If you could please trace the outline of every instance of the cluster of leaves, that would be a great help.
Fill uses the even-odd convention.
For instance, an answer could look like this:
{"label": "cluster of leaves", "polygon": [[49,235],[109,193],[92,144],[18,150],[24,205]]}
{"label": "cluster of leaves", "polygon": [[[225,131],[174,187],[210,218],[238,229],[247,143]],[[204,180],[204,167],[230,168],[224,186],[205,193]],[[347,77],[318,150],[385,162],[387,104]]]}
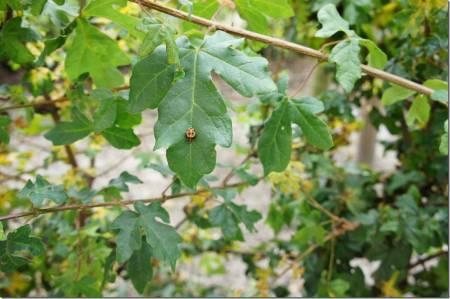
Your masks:
{"label": "cluster of leaves", "polygon": [[[24,73],[22,84],[1,84],[0,93],[9,103],[26,108],[16,113],[5,112],[0,115],[0,166],[6,150],[25,163],[19,149],[7,146],[16,134],[42,135],[56,146],[44,167],[60,160],[60,144],[70,153],[74,143],[83,139],[89,149],[80,154],[94,161],[104,140],[117,149],[127,150],[139,146],[142,138],[134,130],[148,115],[146,109],[157,109],[154,150],[166,148],[167,165],[150,152],[138,153],[143,167],[152,169],[171,179],[172,197],[201,188],[184,208],[186,230],[171,226],[169,214],[158,201],[147,205],[137,200],[132,209],[116,208],[59,212],[41,215],[43,207],[55,210],[65,205],[79,206],[120,201],[130,189],[128,185],[143,182],[126,171],[101,188],[93,187],[92,169],[73,168],[62,184],[54,184],[39,174],[20,190],[0,187],[0,211],[7,213],[14,209],[29,209],[34,213],[33,228],[39,237],[34,237],[28,224],[17,227],[5,223],[7,234],[0,230],[0,295],[99,296],[112,293],[109,285],[119,277],[130,280],[137,292],[151,296],[237,296],[226,285],[208,286],[178,276],[176,264],[201,255],[200,268],[208,275],[224,274],[228,255],[238,256],[245,264],[247,278],[255,282],[243,295],[289,296],[289,285],[277,276],[289,262],[292,280],[304,279],[303,294],[310,296],[398,296],[408,293],[432,297],[448,291],[448,258],[444,249],[448,244],[447,162],[448,148],[448,69],[441,66],[447,54],[448,32],[439,25],[447,20],[441,1],[373,1],[327,0],[313,1],[225,0],[171,1],[189,13],[208,18],[237,13],[252,31],[309,43],[314,47],[331,47],[327,68],[319,69],[324,76],[331,70],[338,85],[330,84],[313,92],[314,96],[288,96],[288,76],[269,72],[267,58],[272,52],[277,59],[286,55],[264,45],[166,18],[144,12],[141,7],[124,0],[64,0],[4,0],[0,2],[0,60],[7,69]],[[248,186],[260,182],[252,166],[260,162],[272,190],[267,216],[234,200],[242,189],[210,186],[217,178],[209,174],[217,167],[215,146],[232,147],[231,106],[249,128],[246,163],[230,170]],[[369,121],[377,128],[385,127],[398,138],[384,143],[384,148],[396,152],[399,164],[394,173],[380,173],[363,166],[339,165],[331,157],[349,142],[349,134],[358,128],[352,110],[364,106],[369,99],[380,100],[384,109],[372,108]],[[384,84],[362,75],[361,62],[422,83],[434,91],[430,98],[399,86]],[[240,251],[239,245],[262,219],[274,234],[248,250]],[[223,98],[213,73],[250,103],[238,109]],[[358,256],[379,264],[369,278],[355,263]],[[418,270],[414,259],[437,255],[437,266]],[[61,99],[71,103],[29,107],[31,100]],[[346,232],[339,219],[358,224],[357,228]],[[188,141],[185,136],[186,129],[195,128],[196,138]],[[344,230],[340,237],[333,233]]]}

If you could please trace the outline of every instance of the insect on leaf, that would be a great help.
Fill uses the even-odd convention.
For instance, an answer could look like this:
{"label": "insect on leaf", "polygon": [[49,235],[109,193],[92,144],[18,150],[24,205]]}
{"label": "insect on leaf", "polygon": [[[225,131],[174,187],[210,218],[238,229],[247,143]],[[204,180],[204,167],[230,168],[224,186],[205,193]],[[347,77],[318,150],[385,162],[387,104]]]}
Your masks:
{"label": "insect on leaf", "polygon": [[[232,137],[231,124],[223,99],[213,82],[211,76],[212,70],[216,73],[237,91],[244,96],[248,97],[273,91],[277,88],[269,76],[267,68],[267,61],[259,57],[250,57],[233,48],[242,44],[242,39],[237,39],[223,32],[218,31],[214,35],[206,37],[200,45],[195,46],[185,37],[181,37],[176,41],[180,52],[180,62],[186,75],[171,84],[166,80],[174,77],[175,68],[163,63],[166,59],[166,54],[163,47],[157,48],[153,54],[137,63],[133,70],[131,81],[130,102],[130,109],[135,112],[142,111],[145,107],[158,108],[159,117],[155,127],[156,149],[164,147],[168,148],[167,155],[169,166],[187,186],[194,187],[203,175],[212,171],[215,165],[215,145],[230,146]],[[185,137],[185,129],[193,127],[198,135],[193,142],[188,142]],[[157,86],[158,93],[154,93],[150,86]]]}

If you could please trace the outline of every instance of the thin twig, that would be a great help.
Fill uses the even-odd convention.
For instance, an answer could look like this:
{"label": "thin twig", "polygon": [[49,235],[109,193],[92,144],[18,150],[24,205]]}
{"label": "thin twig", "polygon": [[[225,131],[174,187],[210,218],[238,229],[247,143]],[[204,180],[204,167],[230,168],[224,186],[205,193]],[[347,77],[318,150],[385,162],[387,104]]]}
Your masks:
{"label": "thin twig", "polygon": [[[53,105],[56,103],[66,102],[71,100],[65,95],[61,97],[56,99],[50,100],[41,100],[24,104],[17,104],[8,106],[0,107],[0,112],[11,110],[26,108],[32,107],[49,106]],[[129,89],[129,85],[126,85],[115,88],[112,89],[113,92],[118,92],[124,90]]]}
{"label": "thin twig", "polygon": [[[328,60],[328,56],[319,51],[302,45],[250,31],[219,23],[187,13],[177,9],[171,8],[149,0],[128,0],[134,2],[138,2],[142,5],[147,7],[192,23],[207,27],[211,27],[212,26],[218,30],[224,31],[234,35],[240,36],[252,40],[262,42],[266,44],[285,49],[316,58],[322,60]],[[412,81],[379,69],[371,67],[367,65],[361,64],[361,68],[363,72],[369,75],[401,86],[415,91],[422,94],[429,96],[433,93],[432,89]]]}
{"label": "thin twig", "polygon": [[319,60],[313,65],[305,78],[297,89],[291,94],[290,98],[292,98],[298,94],[304,88],[306,84],[309,80],[316,69],[316,68],[323,62]]}
{"label": "thin twig", "polygon": [[346,223],[337,229],[329,233],[323,240],[321,244],[315,243],[310,246],[304,251],[291,263],[273,278],[272,285],[288,272],[297,264],[305,258],[310,254],[316,249],[332,239],[336,238],[346,233],[346,232],[354,230],[359,227],[359,223],[349,222]]}
{"label": "thin twig", "polygon": [[442,250],[436,253],[419,260],[409,265],[408,268],[409,269],[415,268],[417,266],[425,263],[428,261],[433,259],[444,255],[448,255],[448,251],[446,250]]}
{"label": "thin twig", "polygon": [[199,194],[209,192],[209,190],[217,190],[229,188],[233,188],[248,185],[248,182],[239,182],[223,186],[218,186],[193,192],[187,192],[170,195],[165,196],[165,198],[161,197],[157,197],[145,199],[134,199],[118,201],[107,202],[87,204],[77,204],[67,205],[49,208],[39,209],[35,209],[32,211],[23,212],[10,214],[5,216],[0,216],[0,221],[10,220],[30,216],[37,216],[43,214],[66,211],[71,210],[78,210],[91,209],[101,207],[105,207],[124,206],[133,204],[138,202],[147,203],[173,199],[188,196],[198,195]]}

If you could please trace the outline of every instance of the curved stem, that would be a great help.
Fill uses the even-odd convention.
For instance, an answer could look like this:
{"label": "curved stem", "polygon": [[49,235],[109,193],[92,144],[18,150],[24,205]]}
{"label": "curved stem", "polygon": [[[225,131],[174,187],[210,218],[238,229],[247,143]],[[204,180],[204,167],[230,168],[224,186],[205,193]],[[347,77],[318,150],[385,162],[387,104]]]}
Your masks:
{"label": "curved stem", "polygon": [[[263,43],[309,56],[322,60],[328,60],[328,56],[322,53],[321,51],[281,39],[238,28],[231,26],[222,24],[203,18],[193,15],[191,15],[183,11],[165,6],[149,0],[128,0],[144,6],[192,23],[207,27],[210,27],[252,40],[258,41]],[[361,64],[361,68],[363,72],[371,76],[415,91],[422,94],[429,96],[433,93],[433,90],[427,87],[412,81],[379,69],[371,67],[367,65]]]}

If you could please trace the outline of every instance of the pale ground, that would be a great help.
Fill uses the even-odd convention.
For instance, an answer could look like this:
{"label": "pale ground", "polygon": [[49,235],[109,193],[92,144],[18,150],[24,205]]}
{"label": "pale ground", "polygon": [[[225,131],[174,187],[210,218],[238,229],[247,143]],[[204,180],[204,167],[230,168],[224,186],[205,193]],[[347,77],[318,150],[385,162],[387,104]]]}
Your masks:
{"label": "pale ground", "polygon": [[[137,169],[139,162],[133,155],[131,151],[122,151],[106,146],[97,157],[96,166],[99,174],[108,169],[107,173],[95,180],[94,188],[99,188],[106,185],[110,179],[117,177],[122,171],[127,171],[139,177],[145,184],[130,185],[130,191],[125,197],[133,199],[141,199],[160,195],[162,191],[169,182],[157,172],[151,169]],[[249,281],[245,275],[245,265],[238,257],[230,256],[226,261],[226,273],[222,275],[207,275],[199,264],[199,257],[178,266],[182,277],[206,285],[218,285],[228,290],[227,295],[232,295],[239,291],[243,295],[254,295],[255,286],[253,281]],[[237,201],[243,203],[265,215],[267,212],[270,200],[270,186],[264,182],[260,182],[257,186],[246,189],[243,193],[238,196]],[[51,146],[50,142],[41,137],[37,137],[25,143],[12,137],[12,147],[16,146],[22,150],[33,149],[34,155],[27,164],[27,169],[40,165],[47,155],[44,150]],[[154,141],[152,130],[157,115],[155,111],[145,112],[142,124],[137,131],[147,137],[141,139],[142,143],[133,153],[139,152],[152,151]],[[291,79],[291,89],[296,87],[302,80],[314,61],[304,58],[300,58],[293,63],[287,65]],[[258,232],[250,234],[246,233],[246,241],[240,244],[243,250],[248,249],[261,242],[273,238],[273,232],[261,220],[256,226]],[[394,152],[383,156],[383,147],[377,142],[373,168],[386,171],[392,170],[396,162]],[[358,134],[352,134],[350,145],[340,150],[335,156],[336,161],[340,164],[354,163],[357,152]],[[188,202],[188,198],[166,202],[165,207],[169,210],[172,223],[176,223],[185,216],[181,208]],[[226,149],[217,147],[218,163],[238,165],[244,156],[237,156],[233,148]],[[234,116],[233,125],[234,144],[246,145],[248,125],[239,123]],[[47,169],[38,173],[45,176],[51,181],[58,182],[61,176],[69,167],[60,162]],[[220,89],[226,98],[234,102],[242,104],[247,101],[238,95],[222,82],[219,82]],[[116,283],[116,292],[111,295],[132,296],[137,296],[131,284],[127,287],[121,283]],[[361,266],[366,274],[366,283],[371,284],[370,273],[376,270],[376,265],[372,265],[363,259],[359,259],[354,262]],[[290,282],[291,295],[302,295],[300,280]],[[89,167],[89,160],[80,154],[78,157],[81,167]],[[382,130],[378,135],[378,140],[392,138],[386,130]],[[214,174],[220,178],[229,170],[216,167]],[[83,141],[77,143],[78,152],[83,150],[84,144]],[[309,94],[312,84],[308,84],[302,93]],[[278,282],[289,282],[289,274]],[[260,174],[262,169],[258,166],[255,171]],[[21,188],[23,184],[19,183],[13,186]],[[158,151],[163,157],[165,162],[164,151]],[[289,232],[285,237],[289,238]]]}

